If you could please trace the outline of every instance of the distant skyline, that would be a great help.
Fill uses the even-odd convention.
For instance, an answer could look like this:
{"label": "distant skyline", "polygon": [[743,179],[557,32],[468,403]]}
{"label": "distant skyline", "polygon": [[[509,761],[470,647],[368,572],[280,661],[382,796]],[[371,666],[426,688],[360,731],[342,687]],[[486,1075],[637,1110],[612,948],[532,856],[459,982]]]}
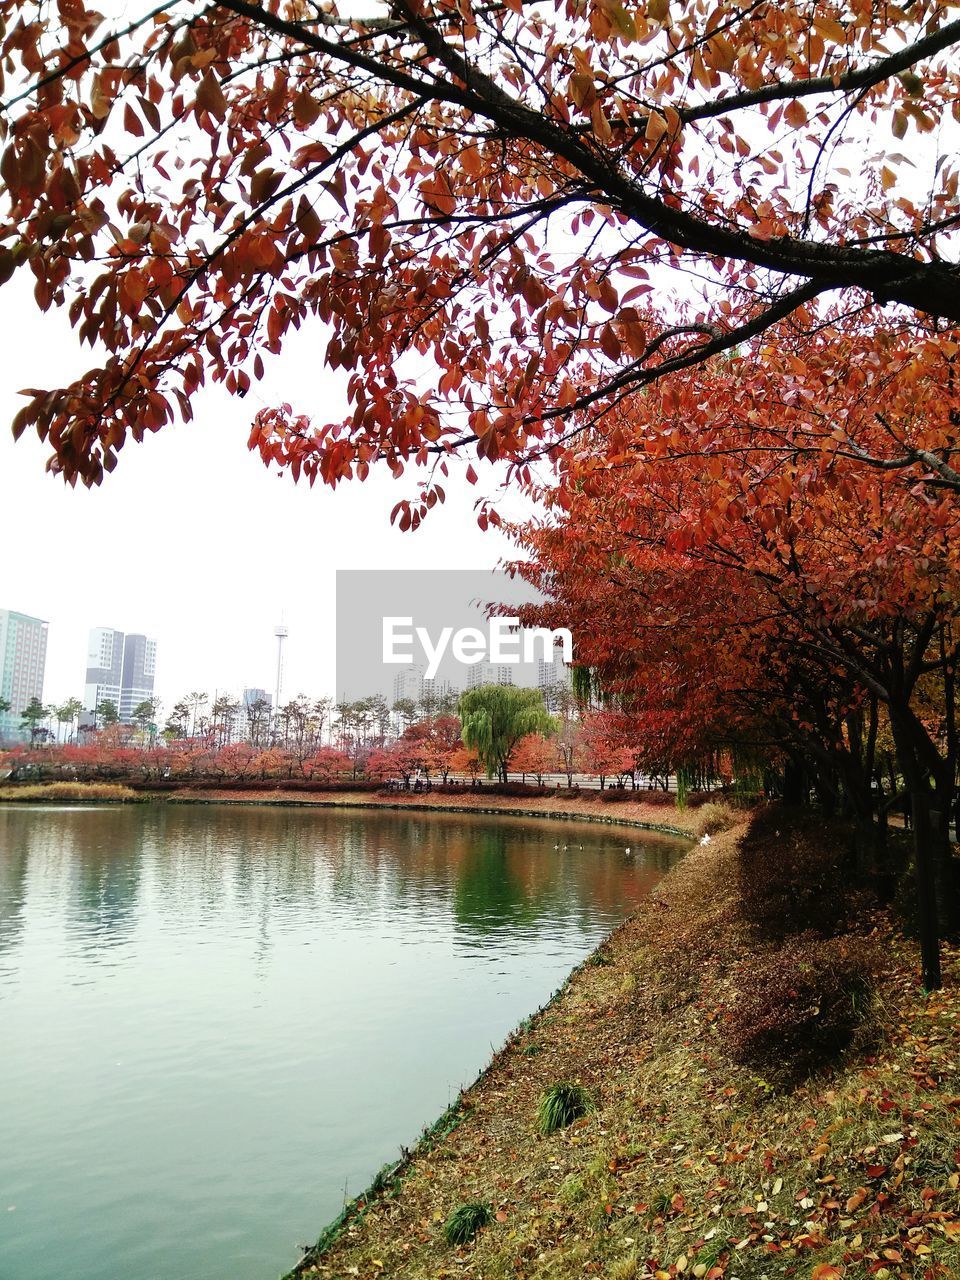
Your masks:
{"label": "distant skyline", "polygon": [[[418,533],[402,533],[389,525],[389,513],[397,499],[414,494],[418,472],[397,480],[377,469],[367,482],[342,484],[336,491],[295,485],[289,476],[270,472],[245,446],[251,419],[261,405],[286,400],[323,422],[344,410],[343,379],[323,369],[323,327],[307,325],[268,368],[268,378],[241,402],[212,387],[197,404],[197,420],[123,449],[117,471],[97,490],[70,489],[43,471],[48,449],[31,435],[14,444],[8,426],[21,402],[19,388],[66,383],[97,356],[79,350],[61,312],[40,318],[24,299],[20,321],[6,334],[6,358],[0,373],[0,503],[9,553],[0,572],[0,606],[45,619],[49,624],[44,701],[83,696],[88,634],[101,625],[157,638],[156,692],[166,708],[191,689],[240,691],[249,685],[273,689],[275,675],[274,627],[282,619],[290,630],[284,656],[284,696],[333,694],[335,569],[340,568],[491,568],[512,549],[502,534],[478,530],[472,506],[477,496],[497,493],[498,474],[482,466],[479,486],[467,486],[458,463],[446,485],[447,503],[435,509]],[[4,287],[11,307],[23,282],[17,278]],[[515,497],[509,510],[514,517],[524,509]]]}

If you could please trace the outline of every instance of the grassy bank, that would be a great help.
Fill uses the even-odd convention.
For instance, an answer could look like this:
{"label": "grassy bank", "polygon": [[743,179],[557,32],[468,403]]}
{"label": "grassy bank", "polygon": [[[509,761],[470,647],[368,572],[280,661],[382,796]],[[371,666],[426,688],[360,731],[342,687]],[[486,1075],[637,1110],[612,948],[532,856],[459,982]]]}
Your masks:
{"label": "grassy bank", "polygon": [[540,796],[536,795],[505,797],[482,791],[465,790],[452,795],[439,792],[395,792],[360,795],[355,792],[316,792],[286,791],[281,787],[271,791],[246,791],[192,788],[165,793],[163,798],[176,803],[220,803],[391,809],[398,810],[432,810],[450,812],[501,813],[558,820],[585,819],[697,837],[735,819],[733,811],[723,802],[705,805],[698,809],[679,809],[672,803],[650,803],[643,792],[637,792],[639,799],[609,803],[597,792],[568,795],[563,789]]}
{"label": "grassy bank", "polygon": [[[516,1278],[605,1276],[615,1280],[688,1276],[745,1280],[922,1277],[926,1280],[960,1275],[960,1081],[957,1077],[960,956],[946,951],[947,990],[928,997],[917,989],[915,947],[868,894],[846,895],[835,868],[843,852],[843,834],[769,813],[696,848],[541,1014],[524,1027],[395,1179],[346,1214],[343,1224],[298,1270],[301,1276]],[[537,1112],[542,1093],[560,1080],[585,1087],[596,1108],[548,1138],[537,1132]],[[443,1229],[459,1205],[485,1205],[490,1219],[467,1244],[449,1245]]]}
{"label": "grassy bank", "polygon": [[148,797],[124,785],[104,783],[51,782],[42,784],[0,786],[0,802],[67,802],[71,803],[92,802],[144,802]]}

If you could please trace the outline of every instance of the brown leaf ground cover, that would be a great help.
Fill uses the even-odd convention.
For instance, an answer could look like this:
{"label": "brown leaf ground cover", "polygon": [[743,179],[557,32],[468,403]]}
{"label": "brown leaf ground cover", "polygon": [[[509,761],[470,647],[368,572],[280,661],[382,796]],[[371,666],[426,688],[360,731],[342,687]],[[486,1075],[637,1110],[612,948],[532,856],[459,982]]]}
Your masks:
{"label": "brown leaf ground cover", "polygon": [[[670,1280],[674,1277],[820,1280],[960,1277],[960,1043],[958,1039],[960,953],[945,951],[946,990],[927,996],[917,987],[915,947],[883,911],[857,898],[849,919],[832,910],[826,925],[799,935],[789,919],[777,937],[751,889],[757,866],[808,868],[815,880],[837,860],[830,836],[807,826],[795,831],[778,821],[726,832],[696,849],[665,879],[637,915],[620,927],[545,1010],[523,1026],[461,1102],[447,1132],[425,1141],[395,1180],[352,1208],[338,1234],[298,1268],[298,1276],[483,1280],[541,1280],[601,1275],[614,1280]],[[757,998],[748,977],[759,966],[767,974],[781,951],[786,965],[817,950],[819,940],[828,956],[849,944],[872,955],[871,995],[859,997],[854,1035],[837,1059],[797,1084],[757,1069],[731,1031],[742,1000]],[[559,1080],[577,1081],[594,1093],[596,1110],[549,1138],[537,1133],[536,1106],[543,1090]],[[443,1225],[453,1210],[467,1200],[488,1203],[493,1217],[469,1244],[453,1247],[444,1241]],[[769,896],[783,898],[783,874]]]}

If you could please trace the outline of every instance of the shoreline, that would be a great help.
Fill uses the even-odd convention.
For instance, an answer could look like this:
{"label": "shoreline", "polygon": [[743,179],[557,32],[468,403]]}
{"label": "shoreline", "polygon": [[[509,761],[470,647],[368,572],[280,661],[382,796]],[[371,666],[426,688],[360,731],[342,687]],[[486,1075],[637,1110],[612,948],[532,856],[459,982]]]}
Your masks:
{"label": "shoreline", "polygon": [[[815,1073],[787,1082],[736,1050],[738,1015],[785,972],[787,984],[804,982],[795,951],[804,935],[760,936],[742,848],[772,867],[774,889],[786,883],[774,859],[793,856],[804,877],[818,848],[829,863],[838,849],[836,831],[818,823],[796,830],[769,813],[760,823],[753,817],[693,848],[541,1007],[513,1032],[480,1074],[401,1159],[384,1166],[367,1191],[351,1200],[284,1279],[435,1280],[577,1280],[593,1275],[615,1280],[758,1280],[761,1276],[824,1280],[909,1280],[922,1259],[929,1277],[960,1274],[960,1153],[955,1148],[960,1101],[950,1088],[960,1051],[960,949],[943,947],[948,988],[929,995],[918,988],[915,947],[897,920],[879,909],[830,929],[812,951],[814,981],[820,981],[823,949],[871,947],[878,964],[877,1000],[866,998],[852,1041],[818,1057]],[[537,1129],[537,1107],[544,1090],[562,1079],[581,1084],[595,1097],[596,1110],[546,1138]],[[489,1207],[489,1222],[465,1245],[446,1244],[443,1225],[459,1205],[478,1202]],[[782,1061],[809,1037],[804,1025],[776,1050]]]}
{"label": "shoreline", "polygon": [[[634,924],[639,914],[698,847],[692,844],[675,867],[667,872],[636,911],[617,924],[583,960],[579,962],[546,1000],[519,1022],[470,1083],[461,1088],[456,1099],[430,1124],[425,1126],[412,1148],[401,1148],[400,1159],[382,1164],[367,1187],[347,1201],[338,1215],[323,1227],[315,1244],[306,1249],[299,1262],[280,1276],[280,1280],[302,1280],[309,1276],[328,1275],[340,1277],[323,1266],[323,1258],[341,1244],[345,1233],[361,1225],[368,1212],[378,1202],[401,1195],[404,1179],[418,1162],[431,1156],[475,1110],[471,1096],[489,1085],[496,1087],[498,1074],[515,1054],[523,1052],[523,1037],[532,1035],[546,1015],[571,993],[579,978],[592,969],[605,966],[604,953]],[[570,820],[583,816],[569,811],[556,813],[509,811],[502,808],[453,808],[436,804],[428,806],[439,811],[485,813]],[[694,839],[692,833],[676,827],[656,826],[638,820],[608,818],[594,814],[592,820]],[[416,803],[366,805],[354,802],[353,807],[404,808],[416,807]],[[374,1279],[399,1274],[376,1267],[370,1274]],[[746,821],[731,831],[746,830]],[[351,807],[330,801],[329,807]],[[350,1275],[365,1274],[351,1268]],[[462,1274],[469,1278],[472,1273],[465,1270]]]}
{"label": "shoreline", "polygon": [[152,792],[147,788],[137,790],[136,795],[112,798],[106,796],[32,797],[21,799],[0,793],[0,804],[35,804],[54,803],[67,805],[161,803],[188,805],[249,805],[267,807],[301,807],[459,813],[486,816],[500,815],[556,821],[584,821],[639,830],[647,830],[694,841],[700,833],[697,809],[677,809],[675,805],[652,804],[631,800],[612,802],[559,795],[506,797],[467,791],[462,799],[438,792],[397,793],[388,799],[372,792],[369,798],[358,796],[358,792],[345,792],[261,791],[221,790],[214,787]]}
{"label": "shoreline", "polygon": [[[149,797],[179,804],[223,804],[389,810],[398,812],[411,810],[482,815],[498,815],[536,818],[554,821],[585,821],[663,833],[689,839],[696,839],[696,810],[678,810],[673,806],[658,806],[634,802],[618,802],[609,806],[614,812],[598,812],[601,802],[584,801],[578,797],[570,799],[558,809],[555,795],[524,798],[489,796],[477,792],[467,793],[476,798],[476,803],[455,802],[452,796],[434,793],[410,793],[407,799],[403,792],[391,799],[373,796],[369,799],[358,799],[355,793],[311,793],[288,792],[265,793],[221,792],[211,789],[205,791],[160,793]],[[675,822],[663,822],[659,816],[667,812]]]}

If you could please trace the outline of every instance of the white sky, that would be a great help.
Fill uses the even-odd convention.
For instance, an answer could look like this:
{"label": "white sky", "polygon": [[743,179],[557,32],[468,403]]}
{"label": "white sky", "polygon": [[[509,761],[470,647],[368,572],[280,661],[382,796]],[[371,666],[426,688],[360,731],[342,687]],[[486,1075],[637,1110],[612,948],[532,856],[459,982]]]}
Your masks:
{"label": "white sky", "polygon": [[239,692],[245,684],[273,689],[275,662],[273,628],[282,616],[290,631],[285,660],[284,695],[332,693],[334,577],[336,568],[492,568],[510,550],[505,538],[478,530],[472,507],[477,494],[496,492],[496,474],[487,468],[476,489],[454,475],[446,485],[447,503],[433,511],[419,532],[402,534],[388,525],[393,502],[414,492],[414,473],[396,483],[385,469],[366,481],[329,489],[295,485],[289,476],[269,472],[245,446],[251,420],[261,403],[285,401],[323,421],[343,406],[342,381],[323,367],[324,331],[320,324],[306,325],[268,369],[266,380],[242,402],[213,387],[197,400],[195,423],[169,427],[139,446],[127,443],[116,470],[98,490],[72,490],[43,470],[48,450],[33,435],[13,444],[8,425],[20,404],[19,389],[62,385],[97,359],[88,348],[79,349],[63,314],[39,315],[28,293],[30,279],[21,271],[0,293],[5,349],[0,378],[0,509],[4,552],[0,561],[0,605],[50,621],[44,701],[82,697],[88,630],[97,624],[146,633],[158,640],[157,691],[167,709],[188,690]]}

